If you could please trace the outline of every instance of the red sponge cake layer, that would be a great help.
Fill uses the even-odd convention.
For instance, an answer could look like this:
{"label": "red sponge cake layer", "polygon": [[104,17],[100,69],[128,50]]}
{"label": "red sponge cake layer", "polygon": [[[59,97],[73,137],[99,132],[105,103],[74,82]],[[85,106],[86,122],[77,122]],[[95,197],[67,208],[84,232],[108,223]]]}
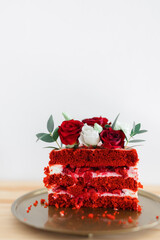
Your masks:
{"label": "red sponge cake layer", "polygon": [[128,166],[128,167],[136,165],[138,161],[138,157],[137,153],[135,149],[125,150],[127,149],[93,149],[80,148],[76,149],[64,149],[57,151],[53,150],[50,154],[50,160],[49,164],[55,164],[70,165],[78,167],[93,167],[112,166],[116,167],[123,166]]}
{"label": "red sponge cake layer", "polygon": [[70,193],[74,192],[74,188],[76,190],[80,185],[81,189],[83,189],[88,186],[89,186],[97,190],[99,190],[103,191],[104,188],[107,191],[120,190],[124,188],[127,189],[127,188],[133,190],[133,191],[137,191],[139,186],[139,184],[136,180],[132,178],[128,178],[124,179],[123,177],[101,177],[86,179],[81,177],[79,178],[73,178],[69,176],[65,175],[57,174],[53,174],[55,175],[48,176],[44,178],[44,183],[47,188],[52,188],[52,186],[57,187],[62,186],[67,189]]}
{"label": "red sponge cake layer", "polygon": [[83,207],[96,208],[100,207],[107,208],[113,208],[126,210],[127,209],[138,211],[142,210],[141,209],[139,205],[138,207],[138,200],[137,198],[125,197],[112,197],[108,196],[104,197],[95,197],[93,196],[89,198],[87,196],[83,196],[83,198],[75,198],[71,197],[66,194],[64,194],[58,195],[55,199],[53,194],[49,194],[49,203],[50,205],[54,205],[58,207],[74,207],[79,208],[83,206]]}

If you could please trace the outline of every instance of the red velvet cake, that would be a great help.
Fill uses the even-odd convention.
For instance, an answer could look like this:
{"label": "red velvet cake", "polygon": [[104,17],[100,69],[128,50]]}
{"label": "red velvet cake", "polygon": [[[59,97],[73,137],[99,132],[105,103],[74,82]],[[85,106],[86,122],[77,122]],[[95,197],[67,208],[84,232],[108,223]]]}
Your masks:
{"label": "red velvet cake", "polygon": [[[64,114],[66,120],[53,132],[53,120],[51,116],[47,123],[47,127],[50,134],[47,135],[37,134],[38,138],[43,141],[52,142],[56,141],[59,147],[58,149],[54,148],[50,153],[50,159],[49,164],[45,169],[45,174],[44,183],[48,191],[48,196],[49,204],[58,207],[68,207],[77,208],[84,207],[95,208],[99,207],[104,208],[128,209],[138,211],[142,210],[138,204],[137,189],[142,186],[138,181],[138,173],[137,164],[139,160],[136,149],[126,147],[129,141],[126,135],[122,129],[116,129],[116,119],[112,125],[108,123],[108,119],[100,117],[98,118],[86,119],[81,122],[77,120],[68,119]],[[146,130],[140,130],[140,124],[134,124],[130,134],[130,138],[142,132],[146,132]],[[57,141],[59,136],[63,146],[61,148]],[[136,140],[132,141],[131,142],[136,142]]]}
{"label": "red velvet cake", "polygon": [[50,154],[49,166],[45,170],[46,177],[44,179],[45,186],[48,188],[48,193],[49,205],[55,205],[59,207],[74,207],[78,208],[83,207],[103,207],[107,208],[108,207],[126,209],[138,210],[138,206],[137,191],[139,186],[137,169],[138,157],[135,149],[130,150],[118,149],[113,150],[105,149],[91,149],[81,148],[79,149],[71,149],[53,150]]}

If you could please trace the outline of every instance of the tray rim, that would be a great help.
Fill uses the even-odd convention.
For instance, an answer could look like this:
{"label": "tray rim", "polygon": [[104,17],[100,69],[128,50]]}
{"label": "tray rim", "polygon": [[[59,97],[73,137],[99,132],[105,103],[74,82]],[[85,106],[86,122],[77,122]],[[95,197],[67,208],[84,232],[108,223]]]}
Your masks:
{"label": "tray rim", "polygon": [[[152,223],[147,224],[142,226],[138,226],[131,228],[122,229],[116,230],[112,231],[114,230],[96,231],[91,231],[93,232],[85,231],[82,232],[78,230],[74,232],[70,230],[65,229],[63,232],[61,230],[57,229],[53,229],[50,227],[48,227],[44,228],[33,225],[30,223],[26,221],[22,220],[22,218],[17,215],[16,212],[16,208],[19,202],[24,201],[22,200],[26,197],[32,196],[33,197],[38,195],[41,194],[47,193],[47,189],[45,187],[43,188],[37,189],[27,193],[19,197],[12,203],[11,207],[11,211],[14,217],[24,224],[34,228],[39,229],[45,231],[49,231],[55,233],[68,234],[73,235],[86,236],[91,237],[94,235],[113,235],[125,233],[141,231],[141,230],[150,229],[156,226],[160,223],[160,219],[159,219]],[[158,195],[142,189],[138,189],[138,195],[148,198],[160,203],[160,196]]]}

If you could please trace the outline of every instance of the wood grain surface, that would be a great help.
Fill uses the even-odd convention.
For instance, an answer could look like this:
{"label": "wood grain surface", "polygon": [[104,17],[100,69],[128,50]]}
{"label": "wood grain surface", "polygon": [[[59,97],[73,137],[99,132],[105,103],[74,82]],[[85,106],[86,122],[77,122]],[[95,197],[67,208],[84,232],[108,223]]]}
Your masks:
{"label": "wood grain surface", "polygon": [[[26,239],[30,240],[35,239],[64,239],[88,239],[84,237],[67,235],[52,233],[54,232],[48,232],[41,230],[35,229],[24,224],[19,222],[11,213],[11,205],[14,200],[24,194],[30,191],[43,187],[43,185],[39,183],[35,182],[2,182],[1,180],[0,185],[0,240],[9,240],[13,239],[17,240],[22,239],[26,240]],[[130,234],[125,234],[114,236],[107,236],[93,237],[93,239],[106,239],[108,240],[113,239],[134,240],[132,239],[141,240],[146,240],[150,239],[155,240],[160,240],[160,224],[158,226],[149,230],[142,231]],[[146,190],[160,195],[160,186],[145,186],[144,189]]]}

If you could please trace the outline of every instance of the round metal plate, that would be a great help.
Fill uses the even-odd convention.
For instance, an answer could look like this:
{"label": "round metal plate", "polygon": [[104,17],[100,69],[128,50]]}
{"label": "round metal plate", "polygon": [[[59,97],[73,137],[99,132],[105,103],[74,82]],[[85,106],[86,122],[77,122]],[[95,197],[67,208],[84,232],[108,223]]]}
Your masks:
{"label": "round metal plate", "polygon": [[[33,227],[49,231],[71,234],[82,235],[89,235],[87,236],[95,235],[118,234],[120,233],[138,231],[144,229],[150,228],[155,226],[160,222],[156,218],[157,215],[160,215],[160,197],[154,194],[145,191],[140,189],[138,193],[139,200],[142,207],[142,212],[138,213],[133,211],[120,210],[115,219],[110,221],[109,219],[102,217],[102,215],[106,209],[98,208],[99,209],[81,208],[82,209],[60,208],[58,209],[52,206],[45,208],[40,203],[40,199],[45,198],[47,201],[47,190],[44,188],[26,194],[17,199],[12,205],[11,209],[14,216],[19,220],[24,223]],[[35,208],[33,205],[29,213],[26,212],[27,208],[35,202],[36,199],[38,202],[38,204]],[[88,218],[88,213],[94,213],[94,218]],[[112,214],[116,211],[107,208],[108,213]],[[131,216],[133,220],[132,224],[128,222],[128,217]],[[64,210],[65,214],[64,216],[61,216],[60,211]],[[124,224],[119,224],[120,219]],[[81,219],[82,216],[87,216],[83,219]]]}

